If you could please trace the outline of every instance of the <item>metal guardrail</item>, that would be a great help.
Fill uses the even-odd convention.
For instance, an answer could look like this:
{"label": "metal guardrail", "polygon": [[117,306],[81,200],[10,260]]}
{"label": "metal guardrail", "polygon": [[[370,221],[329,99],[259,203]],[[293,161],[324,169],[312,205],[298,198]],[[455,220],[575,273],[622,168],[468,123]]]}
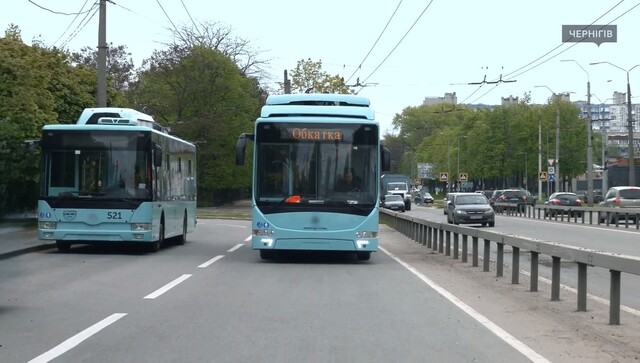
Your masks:
{"label": "metal guardrail", "polygon": [[[420,218],[381,209],[380,219],[401,233],[423,245],[447,256],[453,255],[453,259],[460,259],[464,263],[468,262],[469,248],[469,236],[471,240],[471,265],[477,268],[479,259],[479,241],[484,240],[483,257],[483,272],[490,271],[490,255],[492,242],[496,244],[497,255],[496,268],[496,277],[502,277],[504,270],[504,245],[512,247],[512,284],[518,284],[520,273],[520,250],[529,251],[531,261],[530,272],[531,276],[530,291],[538,291],[538,270],[540,254],[552,256],[552,268],[551,301],[560,300],[561,264],[562,259],[575,262],[578,266],[577,311],[587,311],[587,266],[606,268],[610,270],[610,294],[609,325],[620,325],[621,272],[640,275],[640,258],[588,249],[552,242],[491,232],[487,230],[425,220]],[[460,254],[460,239],[462,245]]]}
{"label": "metal guardrail", "polygon": [[497,213],[501,213],[507,215],[525,217],[529,218],[571,222],[582,224],[622,227],[627,229],[635,227],[635,229],[640,230],[640,208],[623,208],[601,207],[572,207],[549,205],[526,206],[523,211],[521,204],[519,209],[517,203],[495,203],[495,209]]}

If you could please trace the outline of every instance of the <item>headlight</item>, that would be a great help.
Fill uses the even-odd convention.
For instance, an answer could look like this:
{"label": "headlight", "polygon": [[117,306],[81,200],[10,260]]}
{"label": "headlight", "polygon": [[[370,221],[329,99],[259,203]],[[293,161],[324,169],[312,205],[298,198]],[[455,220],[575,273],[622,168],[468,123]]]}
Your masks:
{"label": "headlight", "polygon": [[131,226],[131,230],[134,231],[138,232],[143,231],[149,231],[151,226],[147,223],[132,223]]}
{"label": "headlight", "polygon": [[272,236],[274,233],[274,231],[269,229],[254,229],[253,231],[253,235],[258,236]]}
{"label": "headlight", "polygon": [[356,234],[357,238],[377,238],[378,236],[378,232],[376,231],[357,231]]}
{"label": "headlight", "polygon": [[488,209],[483,212],[486,214],[494,214],[494,213],[493,209]]}
{"label": "headlight", "polygon": [[38,228],[41,229],[56,229],[57,227],[57,222],[49,221],[43,221],[38,223]]}
{"label": "headlight", "polygon": [[467,212],[463,210],[456,210],[455,213],[458,214],[467,214]]}

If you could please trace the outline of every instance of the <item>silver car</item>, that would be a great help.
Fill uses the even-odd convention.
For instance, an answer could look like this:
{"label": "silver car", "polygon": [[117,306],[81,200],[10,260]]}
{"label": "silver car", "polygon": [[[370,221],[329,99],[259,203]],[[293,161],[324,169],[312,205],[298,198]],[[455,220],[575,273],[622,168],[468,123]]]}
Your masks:
{"label": "silver car", "polygon": [[[604,197],[602,203],[601,201],[598,206],[610,208],[640,208],[640,187],[632,186],[616,186],[609,189]],[[608,219],[610,223],[615,223],[619,219],[626,219],[626,216],[624,212],[617,213],[603,212],[598,214],[600,221],[604,222]],[[636,219],[636,213],[629,215],[629,219]]]}

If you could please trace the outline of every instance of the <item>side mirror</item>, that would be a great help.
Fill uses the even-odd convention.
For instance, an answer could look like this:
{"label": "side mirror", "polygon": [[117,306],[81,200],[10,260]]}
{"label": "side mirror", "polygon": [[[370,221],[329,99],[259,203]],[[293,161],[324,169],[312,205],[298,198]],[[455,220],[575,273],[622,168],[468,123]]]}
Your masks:
{"label": "side mirror", "polygon": [[245,157],[245,153],[247,140],[253,140],[253,134],[250,134],[242,133],[239,137],[237,141],[236,148],[236,166],[240,166],[244,165]]}
{"label": "side mirror", "polygon": [[390,151],[386,147],[382,146],[380,150],[381,164],[381,171],[384,172],[390,171],[391,167],[390,168],[391,162],[391,158]]}
{"label": "side mirror", "polygon": [[153,152],[154,164],[155,167],[161,167],[162,165],[163,154],[161,146],[155,144],[153,148]]}

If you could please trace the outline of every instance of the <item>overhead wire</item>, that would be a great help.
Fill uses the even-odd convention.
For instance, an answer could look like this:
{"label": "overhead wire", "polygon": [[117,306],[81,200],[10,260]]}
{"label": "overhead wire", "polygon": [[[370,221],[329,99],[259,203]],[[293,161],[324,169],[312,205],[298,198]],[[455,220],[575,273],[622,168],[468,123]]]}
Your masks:
{"label": "overhead wire", "polygon": [[[73,19],[62,34],[56,40],[52,45],[53,46],[58,43],[71,27],[75,22],[81,14],[90,12],[92,10],[90,9],[85,12],[83,12],[84,7],[86,6],[89,0],[85,0],[85,1],[81,8],[79,12],[76,13]],[[95,2],[91,7],[96,6]]]}
{"label": "overhead wire", "polygon": [[84,28],[93,18],[99,11],[99,6],[95,6],[92,8],[94,12],[90,13],[86,13],[85,16],[78,25],[72,34],[70,34],[68,38],[60,45],[60,48],[63,48],[67,46],[71,40],[73,40]]}
{"label": "overhead wire", "polygon": [[[434,0],[431,0],[416,19],[408,30],[387,55],[363,81],[360,83],[365,84],[370,77],[379,69],[394,52],[399,46],[415,26],[431,5]],[[355,93],[357,94],[364,89],[364,85]]]}
{"label": "overhead wire", "polygon": [[202,34],[199,29],[191,15],[186,5],[183,0],[180,0],[189,18],[194,26],[194,27],[200,36],[202,36]]}
{"label": "overhead wire", "polygon": [[372,46],[366,55],[363,59],[359,64],[358,66],[345,82],[345,83],[349,83],[349,82],[354,75],[360,70],[363,64],[368,58],[369,56],[372,52],[387,29],[391,21],[394,17],[403,1],[404,0],[400,0],[394,11],[388,20],[385,26]]}
{"label": "overhead wire", "polygon": [[[534,69],[544,64],[569,50],[583,41],[583,38],[581,40],[570,45],[563,50],[555,54],[532,66],[531,65],[546,57],[566,44],[564,42],[532,61],[512,72],[506,74],[505,77],[509,80],[513,79]],[[594,24],[612,11],[621,4],[625,0],[621,0],[611,8],[596,19],[584,28],[586,29]],[[607,23],[602,27],[609,25],[634,9],[640,5],[640,3],[638,3]],[[495,87],[493,87],[470,103],[474,103],[495,89]],[[465,100],[471,98],[470,94]]]}

